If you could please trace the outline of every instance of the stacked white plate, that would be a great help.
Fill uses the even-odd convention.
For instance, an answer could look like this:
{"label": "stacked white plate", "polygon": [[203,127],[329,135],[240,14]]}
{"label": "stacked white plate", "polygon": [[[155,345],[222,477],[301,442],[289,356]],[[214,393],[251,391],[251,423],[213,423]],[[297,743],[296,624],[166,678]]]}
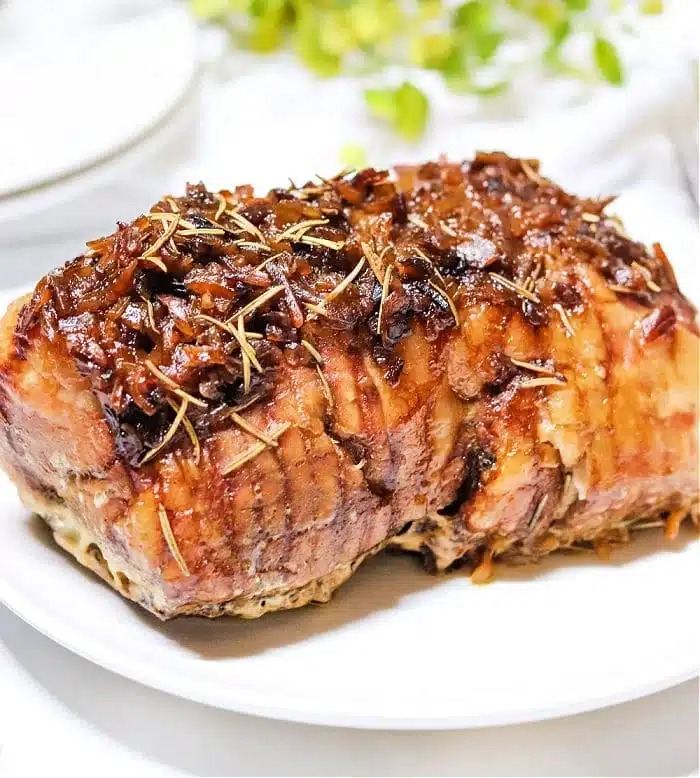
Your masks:
{"label": "stacked white plate", "polygon": [[3,287],[27,284],[81,251],[85,240],[113,230],[115,214],[129,220],[166,190],[176,187],[172,174],[193,153],[195,117],[196,36],[192,20],[184,9],[143,4],[141,12],[114,16],[125,6],[114,4],[51,3],[44,0],[26,0],[0,7],[0,82],[2,89],[0,128],[0,251]]}

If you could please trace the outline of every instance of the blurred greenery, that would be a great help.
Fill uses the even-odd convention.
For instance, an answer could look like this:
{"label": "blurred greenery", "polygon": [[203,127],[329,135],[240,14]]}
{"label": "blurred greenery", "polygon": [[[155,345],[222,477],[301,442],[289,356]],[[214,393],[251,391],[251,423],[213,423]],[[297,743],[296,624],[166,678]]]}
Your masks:
{"label": "blurred greenery", "polygon": [[364,147],[359,144],[351,143],[347,143],[341,148],[340,157],[342,163],[347,169],[357,170],[366,167],[368,161],[367,157],[367,153]]}
{"label": "blurred greenery", "polygon": [[410,82],[405,81],[398,88],[365,89],[365,100],[371,114],[376,118],[386,120],[393,129],[406,140],[411,141],[420,138],[424,131],[428,118],[428,100],[424,93]]}
{"label": "blurred greenery", "polygon": [[[624,80],[624,67],[614,43],[602,33],[607,18],[624,10],[625,0],[608,0],[605,12],[594,11],[595,0],[467,0],[457,3],[446,0],[190,0],[191,11],[200,19],[224,26],[235,45],[262,54],[289,47],[304,65],[320,77],[332,77],[344,73],[381,73],[393,65],[438,72],[448,88],[457,93],[488,97],[506,92],[512,84],[507,74],[494,76],[492,67],[507,40],[527,36],[533,58],[517,67],[541,67],[560,76],[590,78],[592,74],[618,87]],[[420,138],[429,122],[430,105],[427,96],[414,82],[406,80],[399,85],[381,85],[365,90],[365,102],[371,115],[409,142]],[[566,60],[566,44],[574,35],[587,36],[590,42],[590,67]],[[654,15],[663,12],[663,0],[626,0],[640,14]]]}
{"label": "blurred greenery", "polygon": [[608,40],[599,36],[594,40],[594,60],[598,69],[603,77],[612,84],[619,85],[623,82],[623,75],[622,66],[617,52],[613,44]]}

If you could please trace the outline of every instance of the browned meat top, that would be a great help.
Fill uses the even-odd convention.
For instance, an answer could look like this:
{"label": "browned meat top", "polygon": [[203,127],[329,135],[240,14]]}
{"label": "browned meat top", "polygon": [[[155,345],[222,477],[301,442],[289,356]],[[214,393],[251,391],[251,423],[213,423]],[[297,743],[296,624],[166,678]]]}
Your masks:
{"label": "browned meat top", "polygon": [[[457,324],[460,302],[517,306],[534,329],[579,310],[584,306],[580,275],[567,276],[567,266],[583,262],[596,266],[614,292],[651,308],[641,327],[643,338],[652,339],[673,327],[678,318],[694,328],[692,307],[679,295],[672,269],[658,244],[650,251],[627,237],[616,219],[602,213],[610,200],[579,199],[540,176],[538,163],[489,152],[463,164],[442,162],[396,169],[395,174],[369,169],[256,197],[250,186],[212,194],[202,185],[188,186],[184,198],[165,197],[131,224],[119,224],[114,234],[88,243],[88,251],[42,279],[19,320],[15,337],[19,356],[32,328],[39,326],[50,341],[62,336],[81,373],[89,377],[116,437],[118,453],[133,465],[156,457],[171,441],[198,440],[232,421],[231,409],[250,405],[269,396],[279,364],[313,364],[321,358],[305,336],[309,319],[330,330],[352,331],[356,349],[372,355],[390,383],[397,381],[404,365],[394,349],[419,317],[430,340],[441,338]],[[547,278],[553,262],[558,271]]]}

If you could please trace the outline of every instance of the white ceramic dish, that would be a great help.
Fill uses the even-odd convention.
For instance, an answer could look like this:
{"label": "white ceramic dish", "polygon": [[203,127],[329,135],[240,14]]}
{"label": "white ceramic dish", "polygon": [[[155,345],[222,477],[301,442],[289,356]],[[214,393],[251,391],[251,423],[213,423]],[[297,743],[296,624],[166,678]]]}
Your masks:
{"label": "white ceramic dish", "polygon": [[[184,619],[164,625],[121,598],[54,548],[42,523],[22,509],[8,480],[1,478],[0,494],[3,516],[0,550],[0,600],[34,627],[75,652],[122,675],[186,698],[237,711],[311,723],[379,728],[449,728],[507,724],[580,712],[630,699],[676,684],[696,674],[700,649],[696,603],[698,587],[698,546],[689,530],[672,544],[651,532],[603,564],[591,556],[555,556],[537,568],[502,569],[495,584],[478,588],[460,573],[438,579],[423,573],[411,559],[384,556],[365,564],[329,605],[268,616],[258,621]],[[649,192],[629,199],[629,229],[647,240],[654,236],[665,240],[684,289],[697,300],[698,279],[693,271],[698,237],[692,223],[661,209],[662,195]]]}
{"label": "white ceramic dish", "polygon": [[21,15],[16,7],[15,29],[9,45],[5,44],[0,51],[0,82],[3,86],[3,106],[12,106],[3,117],[0,136],[0,201],[52,185],[120,154],[138,142],[169,116],[192,85],[197,63],[197,37],[192,17],[182,8],[165,8],[143,14],[133,12],[121,20],[101,23],[99,12],[91,24],[60,26],[60,12],[51,27],[37,22],[56,4],[27,4]]}
{"label": "white ceramic dish", "polygon": [[6,110],[0,122],[0,252],[3,286],[28,283],[78,253],[89,238],[112,231],[117,218],[131,218],[163,192],[182,185],[181,165],[192,156],[195,143],[197,114],[197,31],[191,15],[183,8],[127,8],[125,3],[85,3],[83,19],[75,2],[61,4],[61,8],[47,0],[11,3],[0,15],[0,78]]}
{"label": "white ceramic dish", "polygon": [[538,568],[506,571],[489,587],[474,587],[464,575],[435,578],[423,573],[411,559],[388,557],[365,564],[329,605],[269,616],[254,622],[191,619],[162,624],[118,596],[55,549],[41,521],[26,514],[3,477],[0,492],[4,512],[3,541],[0,547],[0,599],[30,624],[69,649],[109,669],[150,686],[210,705],[276,718],[322,724],[378,728],[449,728],[509,724],[585,711],[651,693],[688,679],[696,673],[699,647],[695,609],[697,554],[690,537],[666,547],[651,535],[615,557],[615,564],[602,564],[594,558],[557,558]]}

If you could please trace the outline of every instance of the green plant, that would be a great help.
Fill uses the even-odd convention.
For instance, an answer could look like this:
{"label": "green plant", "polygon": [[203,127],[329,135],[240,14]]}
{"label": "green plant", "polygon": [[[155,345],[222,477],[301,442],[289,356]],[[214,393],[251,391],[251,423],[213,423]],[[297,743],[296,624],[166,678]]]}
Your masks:
{"label": "green plant", "polygon": [[[191,8],[197,17],[224,26],[237,46],[265,54],[286,46],[292,48],[301,62],[319,76],[332,77],[342,72],[378,73],[395,64],[439,73],[449,89],[458,93],[491,96],[508,91],[511,81],[508,75],[488,76],[505,42],[525,36],[534,55],[532,62],[560,75],[589,78],[594,75],[618,86],[624,79],[624,68],[614,44],[602,33],[604,17],[623,10],[626,0],[607,0],[607,9],[593,10],[594,0],[467,0],[458,4],[439,0],[249,0],[190,0]],[[389,124],[404,140],[415,140],[423,134],[429,117],[429,102],[424,92],[408,79],[397,87],[375,87],[365,90],[365,100],[371,115]],[[586,68],[567,61],[563,53],[566,42],[576,34],[589,37],[590,66]],[[662,0],[628,0],[640,14],[657,14],[663,11]]]}

